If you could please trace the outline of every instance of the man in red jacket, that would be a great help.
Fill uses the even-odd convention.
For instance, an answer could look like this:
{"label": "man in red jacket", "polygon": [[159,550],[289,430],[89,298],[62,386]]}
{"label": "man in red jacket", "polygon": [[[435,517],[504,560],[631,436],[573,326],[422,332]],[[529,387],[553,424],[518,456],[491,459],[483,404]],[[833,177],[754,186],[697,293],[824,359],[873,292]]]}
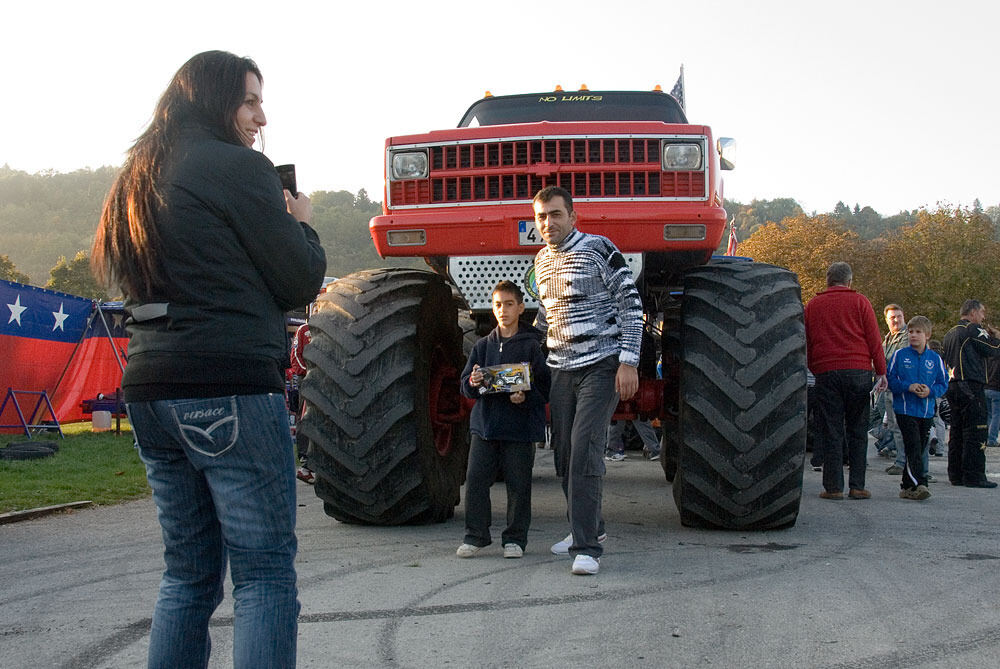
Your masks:
{"label": "man in red jacket", "polygon": [[[851,289],[852,269],[847,262],[835,262],[827,269],[827,289],[811,299],[804,309],[808,365],[816,379],[815,390],[817,427],[823,450],[823,491],[819,496],[825,499],[843,499],[844,476],[843,467],[845,446],[849,464],[849,497],[853,499],[869,499],[871,494],[865,488],[868,411],[871,391],[880,392],[886,389],[886,363],[876,318],[870,301],[863,295]],[[873,367],[877,378],[873,389],[872,382]]]}

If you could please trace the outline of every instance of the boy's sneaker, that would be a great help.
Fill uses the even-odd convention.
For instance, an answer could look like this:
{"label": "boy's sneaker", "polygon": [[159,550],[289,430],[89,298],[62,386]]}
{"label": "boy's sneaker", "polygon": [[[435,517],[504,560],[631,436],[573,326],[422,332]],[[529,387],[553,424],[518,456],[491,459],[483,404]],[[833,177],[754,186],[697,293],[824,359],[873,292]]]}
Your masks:
{"label": "boy's sneaker", "polygon": [[571,570],[572,574],[579,575],[593,575],[598,573],[599,569],[599,559],[588,555],[581,554],[576,556]]}
{"label": "boy's sneaker", "polygon": [[619,462],[625,460],[627,457],[624,452],[615,452],[605,456],[605,460],[615,462]]}
{"label": "boy's sneaker", "polygon": [[920,500],[924,500],[929,498],[931,494],[929,490],[926,486],[922,485],[918,485],[914,491],[912,499]]}
{"label": "boy's sneaker", "polygon": [[300,480],[306,483],[311,485],[315,483],[315,475],[313,471],[304,466],[302,466],[297,469],[296,473],[296,477]]}
{"label": "boy's sneaker", "polygon": [[461,558],[468,558],[474,556],[481,548],[481,547],[464,543],[458,547],[456,551],[456,555]]}
{"label": "boy's sneaker", "polygon": [[[568,553],[573,541],[572,535],[571,533],[562,540],[552,545],[551,552],[556,555],[568,555]],[[603,544],[607,538],[607,533],[603,533],[598,536],[598,542]]]}
{"label": "boy's sneaker", "polygon": [[503,546],[503,558],[521,558],[523,555],[523,550],[517,543],[508,543]]}

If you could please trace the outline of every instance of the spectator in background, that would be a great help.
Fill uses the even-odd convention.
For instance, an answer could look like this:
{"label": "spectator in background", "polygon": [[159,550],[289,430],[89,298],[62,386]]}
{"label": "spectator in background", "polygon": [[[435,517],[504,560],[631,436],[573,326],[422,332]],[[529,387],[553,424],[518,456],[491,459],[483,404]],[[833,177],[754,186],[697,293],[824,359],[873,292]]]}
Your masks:
{"label": "spectator in background", "polygon": [[985,390],[988,412],[987,447],[998,447],[998,437],[1000,437],[1000,357],[990,357],[987,362],[987,374]]}
{"label": "spectator in background", "polygon": [[297,328],[292,342],[290,358],[290,367],[288,372],[292,377],[292,386],[294,394],[294,406],[290,401],[290,406],[296,417],[296,425],[295,440],[299,466],[296,472],[297,478],[310,485],[315,484],[315,474],[308,464],[308,451],[309,441],[298,428],[306,409],[306,405],[299,392],[299,385],[307,372],[304,356],[305,348],[311,340],[311,336],[308,323],[304,323]]}
{"label": "spectator in background", "polygon": [[985,451],[987,436],[987,414],[985,394],[986,374],[986,359],[1000,355],[1000,341],[995,330],[988,331],[982,324],[986,316],[986,307],[976,299],[964,301],[960,311],[960,322],[947,333],[944,339],[945,361],[948,366],[951,378],[946,396],[951,409],[951,424],[948,459],[948,473],[951,484],[977,488],[996,488],[998,483],[987,480],[985,470]]}
{"label": "spectator in background", "polygon": [[[908,345],[907,330],[903,309],[898,305],[893,303],[885,306],[883,312],[888,331],[882,341],[883,352],[887,363],[897,351]],[[883,423],[887,431],[892,435],[895,451],[895,462],[887,468],[886,472],[891,475],[901,475],[906,466],[904,445],[901,433],[897,423],[893,406],[894,399],[892,392],[886,392],[879,395],[880,405],[884,410]]]}
{"label": "spectator in background", "polygon": [[617,462],[626,459],[625,450],[624,435],[627,423],[631,423],[643,443],[643,457],[652,461],[658,460],[660,456],[660,442],[655,430],[650,421],[637,418],[633,420],[624,420],[612,421],[608,429],[608,441],[605,458],[610,461]]}
{"label": "spectator in background", "polygon": [[[847,262],[834,262],[827,270],[827,289],[810,300],[804,310],[808,366],[816,377],[815,393],[817,426],[823,445],[823,491],[820,498],[843,500],[844,475],[843,464],[845,448],[849,463],[849,496],[853,499],[867,499],[871,496],[865,485],[868,416],[872,392],[882,392],[887,388],[885,360],[874,310],[866,297],[851,289],[853,274]],[[878,378],[872,387],[872,368]]]}
{"label": "spectator in background", "polygon": [[[947,448],[947,424],[942,414],[942,407],[943,397],[936,398],[936,408],[931,436],[929,440],[928,447],[929,455],[942,458]],[[943,358],[943,347],[940,340],[933,339],[928,342],[928,347]]]}
{"label": "spectator in background", "polygon": [[926,347],[932,328],[928,318],[916,315],[908,324],[908,346],[898,350],[889,361],[887,375],[888,384],[892,392],[895,417],[902,435],[906,453],[905,466],[902,476],[900,498],[923,501],[931,496],[927,487],[926,448],[935,410],[935,398],[942,396],[947,388],[947,373],[940,356]]}

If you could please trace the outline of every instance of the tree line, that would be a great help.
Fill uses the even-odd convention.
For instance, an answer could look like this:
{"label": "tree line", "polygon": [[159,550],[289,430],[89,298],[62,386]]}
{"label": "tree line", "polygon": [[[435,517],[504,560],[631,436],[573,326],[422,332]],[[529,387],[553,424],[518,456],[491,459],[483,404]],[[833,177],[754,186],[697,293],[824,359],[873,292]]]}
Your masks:
{"label": "tree line", "polygon": [[908,214],[896,225],[886,227],[878,236],[865,237],[849,219],[833,214],[808,215],[801,213],[761,225],[737,247],[737,254],[792,269],[799,277],[804,303],[825,288],[825,272],[833,261],[848,261],[854,272],[853,287],[870,299],[880,319],[883,307],[891,302],[900,305],[908,318],[919,314],[928,317],[934,325],[934,338],[940,338],[958,319],[959,308],[964,300],[974,297],[986,304],[988,313],[1000,313],[1000,283],[996,280],[1000,265],[1000,236],[996,219],[980,208],[954,208],[941,204],[934,210],[921,209]]}
{"label": "tree line", "polygon": [[[855,287],[869,297],[879,313],[886,302],[900,303],[909,317],[920,313],[932,319],[937,332],[955,319],[962,300],[973,296],[1000,312],[1000,284],[993,276],[1000,264],[1000,204],[983,209],[977,202],[967,209],[939,205],[936,210],[915,209],[884,217],[869,206],[839,202],[830,213],[806,213],[792,197],[747,202],[725,201],[725,207],[740,241],[738,254],[786,267],[799,274],[804,302],[825,286],[825,270],[832,261],[847,260],[854,267]],[[0,277],[99,299],[118,297],[106,294],[89,275],[88,255],[103,201],[119,168],[103,167],[66,173],[44,172],[30,174],[3,165],[0,172]],[[381,202],[371,200],[363,189],[354,194],[344,190],[312,192],[313,224],[326,248],[329,276],[342,276],[361,269],[393,265],[422,266],[422,259],[378,258],[368,232],[368,220],[381,212]],[[728,238],[728,229],[717,252],[724,252]]]}
{"label": "tree line", "polygon": [[[0,167],[0,278],[42,286],[94,299],[112,299],[119,296],[107,294],[89,274],[89,253],[104,199],[118,171],[114,166],[80,170],[70,173],[45,172],[30,174],[6,166]],[[382,211],[381,202],[371,200],[363,188],[355,194],[345,191],[319,191],[309,194],[314,208],[312,224],[324,245],[328,261],[327,275],[341,276],[360,269],[394,265],[421,265],[424,261],[394,258],[386,260],[379,258],[369,237],[368,220]]]}

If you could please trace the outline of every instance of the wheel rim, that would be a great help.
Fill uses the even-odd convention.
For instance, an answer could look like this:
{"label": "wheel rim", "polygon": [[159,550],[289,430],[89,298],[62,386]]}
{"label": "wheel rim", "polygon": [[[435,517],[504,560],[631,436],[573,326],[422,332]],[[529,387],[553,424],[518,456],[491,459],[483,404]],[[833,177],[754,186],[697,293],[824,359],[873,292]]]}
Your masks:
{"label": "wheel rim", "polygon": [[429,413],[436,452],[443,457],[448,455],[452,448],[454,426],[464,418],[463,407],[458,389],[459,385],[459,370],[449,361],[449,357],[443,347],[436,346],[431,356],[431,361],[428,398],[429,402]]}

